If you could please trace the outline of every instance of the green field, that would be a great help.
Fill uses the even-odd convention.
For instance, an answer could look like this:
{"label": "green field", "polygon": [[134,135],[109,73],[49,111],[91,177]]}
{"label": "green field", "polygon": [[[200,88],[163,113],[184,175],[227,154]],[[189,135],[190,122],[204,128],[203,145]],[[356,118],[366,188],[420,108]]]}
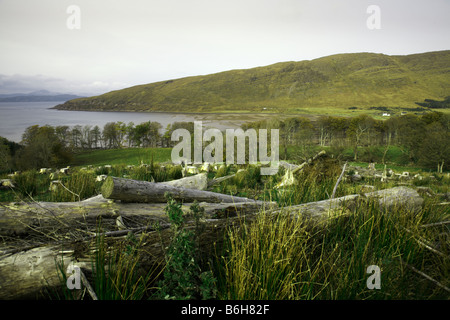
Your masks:
{"label": "green field", "polygon": [[[125,148],[123,149],[107,149],[87,151],[75,154],[71,166],[81,167],[90,165],[94,166],[115,165],[138,165],[142,163],[149,164],[153,158],[153,162],[158,163],[171,162],[171,148]],[[433,170],[412,166],[402,163],[401,158],[401,152],[399,148],[395,146],[391,146],[388,151],[386,157],[386,161],[387,167],[397,172],[408,171],[412,173],[426,172],[430,172]],[[299,154],[301,147],[295,146],[288,146],[288,162],[299,163],[302,161],[297,155]],[[342,156],[351,159],[353,152],[351,148],[347,148],[342,151]],[[351,165],[366,167],[369,162],[363,160],[358,162],[350,161]],[[323,147],[315,146],[312,151],[316,153],[323,149],[330,153],[329,147]],[[379,162],[375,164],[377,169],[382,170],[385,166]],[[280,159],[283,159],[284,151],[280,149]],[[365,148],[361,147],[360,153],[364,156]]]}
{"label": "green field", "polygon": [[138,165],[142,163],[149,164],[153,157],[153,161],[160,163],[170,161],[171,157],[171,148],[125,148],[123,149],[112,149],[102,150],[86,151],[81,153],[75,154],[74,161],[70,164],[73,166],[85,166],[90,165],[94,166],[111,165],[117,165],[121,164],[128,165]]}

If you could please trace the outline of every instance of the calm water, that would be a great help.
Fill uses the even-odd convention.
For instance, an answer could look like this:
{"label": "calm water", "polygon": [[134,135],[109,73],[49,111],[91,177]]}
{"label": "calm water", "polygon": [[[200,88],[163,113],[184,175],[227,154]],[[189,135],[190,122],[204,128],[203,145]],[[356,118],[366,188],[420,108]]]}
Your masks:
{"label": "calm water", "polygon": [[48,109],[63,102],[28,102],[6,103],[0,103],[0,136],[1,136],[13,141],[20,142],[23,133],[27,127],[37,124],[42,126],[47,124],[52,126],[63,125],[73,126],[78,125],[98,125],[101,129],[108,122],[112,122],[121,121],[126,123],[133,122],[135,125],[147,121],[158,122],[162,125],[163,129],[169,124],[178,121],[202,121],[204,127],[211,127],[220,129],[231,128],[236,128],[246,122],[259,120],[267,117],[267,115],[257,114],[186,114],[160,113],[124,112],[101,112],[67,111]]}

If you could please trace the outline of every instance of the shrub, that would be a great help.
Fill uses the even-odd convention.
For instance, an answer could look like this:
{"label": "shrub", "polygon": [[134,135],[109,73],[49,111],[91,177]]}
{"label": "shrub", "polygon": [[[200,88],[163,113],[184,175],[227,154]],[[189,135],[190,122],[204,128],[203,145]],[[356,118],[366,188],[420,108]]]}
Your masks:
{"label": "shrub", "polygon": [[146,166],[141,166],[133,168],[130,172],[130,178],[132,179],[144,181],[152,181],[153,179],[152,172],[150,168]]}
{"label": "shrub", "polygon": [[173,180],[182,178],[182,169],[180,165],[175,165],[177,166],[171,166],[168,170],[167,175],[167,179],[169,180]]}
{"label": "shrub", "polygon": [[188,230],[184,228],[184,219],[180,204],[175,201],[170,195],[166,195],[168,202],[165,211],[169,219],[173,233],[173,237],[166,253],[166,266],[164,271],[163,278],[159,283],[160,290],[157,297],[164,299],[177,299],[181,300],[190,299],[210,299],[216,296],[215,281],[211,271],[203,271],[200,265],[201,256],[200,258],[198,238],[201,232],[200,223],[204,211],[195,202],[190,209],[190,214],[194,216],[196,227],[194,231]]}
{"label": "shrub", "polygon": [[31,196],[32,197],[36,196],[47,191],[50,181],[49,176],[47,175],[38,174],[36,170],[28,170],[14,177],[14,181],[18,191],[22,196],[27,197]]}
{"label": "shrub", "polygon": [[67,202],[78,201],[97,195],[101,182],[97,183],[95,174],[88,172],[79,171],[74,173],[71,175],[60,180],[61,184],[57,186],[56,191],[52,192],[51,197],[53,201],[58,202],[56,201]]}
{"label": "shrub", "polygon": [[261,179],[260,166],[250,165],[247,168],[242,171],[236,173],[236,174],[232,181],[236,186],[238,188],[255,188],[261,181]]}

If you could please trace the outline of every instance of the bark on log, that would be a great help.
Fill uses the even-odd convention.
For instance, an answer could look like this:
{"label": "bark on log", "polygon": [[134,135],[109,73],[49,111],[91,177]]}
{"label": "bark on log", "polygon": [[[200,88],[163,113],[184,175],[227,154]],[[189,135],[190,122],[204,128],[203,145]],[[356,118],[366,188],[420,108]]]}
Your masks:
{"label": "bark on log", "polygon": [[[18,252],[11,252],[0,256],[0,299],[47,298],[42,293],[45,287],[49,287],[54,289],[61,286],[56,266],[56,261],[63,263],[63,271],[72,262],[87,270],[91,269],[91,251],[93,238],[90,236],[85,239],[63,239],[58,242],[53,242]],[[63,221],[70,226],[70,215],[75,215],[79,221],[85,221],[86,217],[96,217],[101,216],[105,218],[118,216],[129,217],[137,215],[162,219],[164,204],[116,203],[108,202],[100,196],[80,203],[53,204],[47,203],[17,205],[12,207],[3,207],[0,211],[0,217],[2,221],[11,220],[18,212],[22,219],[28,214],[30,219],[40,217],[40,222],[44,224],[57,218],[68,218]],[[393,213],[400,207],[413,211],[420,210],[423,200],[415,190],[405,187],[399,187],[390,189],[367,193],[363,195],[353,195],[278,209],[264,209],[270,214],[288,214],[297,218],[305,218],[309,221],[319,222],[332,215],[335,210],[350,209],[361,201],[376,200],[384,211]],[[257,214],[248,214],[244,216],[231,217],[226,214],[226,210],[234,209],[234,215],[241,209],[249,213],[255,213],[259,212],[264,203],[249,202],[230,204],[225,203],[215,204],[203,204],[206,208],[210,208],[209,214],[213,213],[213,207],[218,210],[215,214],[216,219],[211,219],[211,215],[204,222],[205,230],[201,237],[201,248],[206,255],[213,254],[213,250],[221,245],[228,227],[252,221],[256,218]],[[159,232],[147,230],[145,234],[145,246],[142,250],[146,252],[141,263],[143,268],[148,268],[164,261],[164,254],[163,247],[169,243],[171,235],[171,230],[167,228]],[[109,244],[111,247],[122,238],[112,237]],[[218,219],[218,212],[223,212],[227,219]],[[184,204],[183,208],[188,210],[188,205]],[[187,228],[193,225],[187,223]],[[53,211],[51,215],[48,210]]]}
{"label": "bark on log", "polygon": [[[130,228],[143,226],[151,222],[168,222],[164,210],[166,203],[131,203],[117,202],[106,199],[101,195],[78,202],[44,202],[0,204],[0,237],[4,238],[3,244],[9,243],[8,239],[15,241],[45,234],[49,241],[57,239],[69,231],[72,237],[78,234],[82,237],[87,233],[82,230],[77,233],[77,229],[89,225],[94,232],[99,219],[103,219],[103,223],[111,224],[115,228],[115,218],[122,216]],[[205,209],[206,218],[233,216],[239,213],[247,213],[257,211],[264,207],[269,207],[275,204],[254,200],[249,202],[229,203],[210,203],[202,202],[198,204]],[[183,203],[182,208],[183,212],[188,213],[191,203]],[[110,219],[113,223],[108,223]],[[135,220],[133,224],[129,222]],[[0,254],[4,253],[0,249]]]}
{"label": "bark on log", "polygon": [[283,212],[291,215],[297,217],[312,219],[316,222],[327,218],[331,216],[338,210],[343,210],[348,209],[352,210],[360,203],[364,201],[375,201],[382,210],[388,213],[395,213],[398,209],[403,209],[415,214],[422,209],[423,199],[416,190],[403,186],[391,188],[362,194],[355,194],[342,197],[286,207],[281,209],[277,209],[273,210],[274,213]]}
{"label": "bark on log", "polygon": [[168,185],[177,187],[181,187],[191,189],[202,190],[206,190],[208,186],[208,182],[207,175],[206,173],[201,173],[199,174],[179,179],[165,182],[160,182],[160,184]]}
{"label": "bark on log", "polygon": [[162,183],[156,183],[113,177],[108,177],[103,185],[101,189],[102,194],[106,199],[120,200],[124,202],[153,203],[164,203],[168,200],[165,197],[165,193],[168,192],[177,200],[187,202],[193,202],[196,200],[200,202],[216,203],[221,202],[229,203],[248,202],[254,202],[255,200],[242,197],[238,197],[207,191],[189,189],[167,185]]}
{"label": "bark on log", "polygon": [[224,177],[215,178],[209,181],[208,182],[208,187],[210,187],[216,184],[218,184],[229,179],[230,179],[237,175],[235,174],[230,174],[232,175],[222,176]]}

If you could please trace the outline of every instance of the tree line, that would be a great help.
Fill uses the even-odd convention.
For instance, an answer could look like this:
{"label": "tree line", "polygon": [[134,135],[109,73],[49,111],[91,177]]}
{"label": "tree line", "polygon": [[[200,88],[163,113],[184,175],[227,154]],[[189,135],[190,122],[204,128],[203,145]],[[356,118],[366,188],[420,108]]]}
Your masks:
{"label": "tree line", "polygon": [[288,153],[289,146],[297,146],[300,155],[307,159],[311,156],[314,149],[318,146],[331,148],[334,154],[342,154],[344,149],[352,149],[352,154],[350,160],[356,161],[360,160],[361,150],[364,150],[364,161],[386,163],[386,156],[389,150],[394,146],[401,151],[400,159],[403,164],[412,164],[421,166],[425,168],[435,169],[439,172],[450,169],[450,115],[439,112],[430,112],[422,115],[410,114],[392,117],[386,120],[379,120],[367,115],[352,117],[323,116],[316,120],[299,117],[287,119],[282,121],[277,119],[265,120],[245,125],[244,128],[280,128],[280,154],[282,158],[288,159],[293,156]]}
{"label": "tree line", "polygon": [[171,132],[178,128],[184,128],[193,133],[193,123],[183,122],[175,122],[167,126],[163,132],[161,123],[148,121],[136,125],[132,122],[128,123],[120,122],[107,122],[103,127],[87,125],[76,125],[72,127],[66,126],[34,125],[27,128],[22,135],[22,139],[19,144],[0,137],[0,173],[15,170],[36,169],[46,167],[60,167],[69,164],[73,157],[74,153],[87,150],[100,149],[111,149],[135,147],[172,147]]}
{"label": "tree line", "polygon": [[[386,120],[378,120],[366,115],[351,117],[323,116],[317,119],[294,117],[282,120],[276,118],[245,124],[241,129],[279,129],[279,152],[282,159],[294,160],[307,159],[315,152],[318,146],[330,148],[330,152],[337,155],[342,154],[344,150],[351,150],[351,156],[348,160],[358,161],[362,159],[366,161],[385,163],[388,152],[394,145],[401,153],[401,158],[404,164],[416,164],[425,168],[436,169],[440,172],[449,169],[450,159],[450,116],[440,112],[432,112],[421,115],[409,114],[393,117]],[[85,150],[142,147],[173,147],[177,142],[171,142],[172,132],[180,127],[194,133],[194,122],[175,122],[168,125],[163,131],[160,123],[148,121],[139,124],[119,122],[109,122],[102,127],[96,126],[40,126],[36,125],[28,127],[23,134],[21,143],[17,144],[2,138],[0,142],[0,172],[33,168],[66,166],[71,161],[74,153]],[[295,154],[291,151],[294,147]]]}

